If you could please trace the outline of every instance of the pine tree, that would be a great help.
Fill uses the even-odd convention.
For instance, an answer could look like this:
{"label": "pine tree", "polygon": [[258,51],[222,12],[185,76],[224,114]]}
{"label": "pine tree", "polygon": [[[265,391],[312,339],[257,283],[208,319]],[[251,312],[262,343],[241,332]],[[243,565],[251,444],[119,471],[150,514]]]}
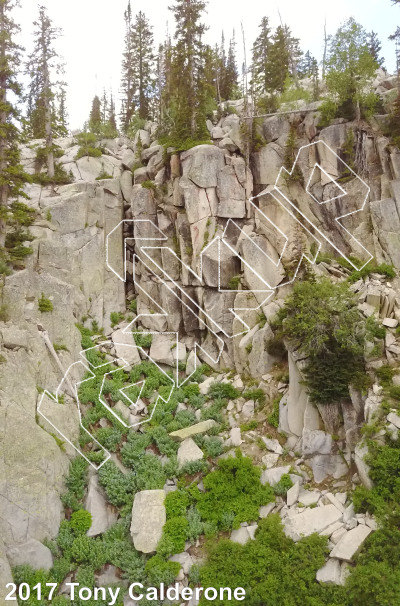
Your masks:
{"label": "pine tree", "polygon": [[18,145],[20,137],[15,121],[19,117],[13,99],[21,97],[21,88],[16,79],[16,71],[20,63],[20,54],[22,49],[14,42],[14,36],[20,30],[11,17],[11,13],[17,3],[10,0],[0,0],[0,248],[4,248],[5,244],[7,220],[18,219],[18,203],[21,208],[21,203],[14,202],[9,207],[9,200],[16,200],[19,196],[27,198],[23,191],[23,184],[30,178],[25,173],[20,163],[20,157]]}
{"label": "pine tree", "polygon": [[53,137],[54,115],[53,106],[55,95],[55,89],[58,83],[52,80],[52,74],[62,72],[62,67],[58,61],[59,57],[54,47],[54,41],[61,35],[61,30],[53,26],[52,22],[47,13],[47,9],[43,6],[39,6],[39,13],[38,20],[34,22],[34,47],[26,66],[26,72],[30,76],[29,97],[29,107],[33,108],[30,118],[32,122],[32,129],[35,133],[44,131],[46,142],[46,150],[48,174],[50,178],[54,177],[55,171]]}
{"label": "pine tree", "polygon": [[61,86],[58,95],[57,93],[58,104],[57,119],[57,123],[56,128],[58,136],[68,136],[68,115],[66,105],[66,92],[64,86]]}
{"label": "pine tree", "polygon": [[89,131],[94,134],[100,135],[103,121],[102,118],[102,110],[100,98],[96,95],[92,102],[92,107],[89,118]]}
{"label": "pine tree", "polygon": [[276,91],[283,92],[286,78],[290,70],[290,64],[291,60],[289,48],[288,49],[287,33],[282,26],[278,26],[274,34],[268,57],[268,61],[267,70],[269,74],[269,86],[268,91],[272,92]]}
{"label": "pine tree", "polygon": [[136,16],[131,35],[132,36],[131,47],[134,59],[133,64],[133,72],[134,89],[133,100],[140,119],[149,119],[150,105],[154,92],[155,63],[154,40],[152,29],[144,13],[140,11]]}
{"label": "pine tree", "polygon": [[385,60],[380,54],[382,47],[381,43],[376,32],[372,31],[367,35],[367,42],[369,49],[370,53],[378,65],[379,67],[383,67]]}
{"label": "pine tree", "polygon": [[118,132],[116,120],[115,104],[113,94],[111,91],[109,102],[108,117],[108,125],[111,131],[112,131],[117,134]]}
{"label": "pine tree", "polygon": [[400,93],[400,27],[398,26],[395,32],[390,36],[389,35],[389,40],[394,41],[395,43],[396,68],[398,79],[397,77],[398,85],[398,89]]}
{"label": "pine tree", "polygon": [[130,0],[129,0],[127,8],[124,14],[125,24],[125,46],[123,55],[122,68],[121,91],[122,95],[121,102],[121,109],[120,118],[122,131],[126,133],[132,116],[135,110],[134,101],[134,59],[132,45],[132,13]]}
{"label": "pine tree", "polygon": [[269,26],[269,21],[267,17],[263,17],[259,27],[261,30],[253,45],[252,54],[252,73],[251,86],[254,98],[256,99],[265,94],[266,92],[271,90],[271,76],[270,72],[271,66],[269,59],[269,55],[272,45],[271,34],[271,30]]}
{"label": "pine tree", "polygon": [[236,48],[235,33],[233,30],[233,35],[231,41],[230,39],[228,54],[226,61],[225,70],[225,78],[223,84],[221,88],[221,95],[224,100],[233,99],[237,98],[238,94],[238,72],[236,60]]}
{"label": "pine tree", "polygon": [[176,24],[175,36],[176,44],[173,50],[171,82],[173,90],[170,109],[171,124],[173,137],[178,141],[183,141],[190,138],[201,138],[205,133],[205,118],[203,98],[199,100],[198,89],[200,82],[201,64],[203,53],[202,37],[207,28],[201,22],[201,16],[207,4],[202,0],[175,0],[175,5],[169,8],[174,13]]}

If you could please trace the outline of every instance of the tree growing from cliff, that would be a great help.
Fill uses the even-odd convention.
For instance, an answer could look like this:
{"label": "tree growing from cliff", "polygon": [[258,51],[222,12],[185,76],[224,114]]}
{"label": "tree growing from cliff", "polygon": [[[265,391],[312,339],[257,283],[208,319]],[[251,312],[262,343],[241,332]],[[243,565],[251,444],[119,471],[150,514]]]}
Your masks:
{"label": "tree growing from cliff", "polygon": [[224,34],[222,37],[220,53],[216,58],[217,65],[216,67],[218,75],[218,90],[221,100],[235,99],[238,94],[238,72],[236,58],[236,50],[235,31],[229,43],[228,53],[226,56],[224,45]]}
{"label": "tree growing from cliff", "polygon": [[362,112],[367,113],[373,110],[376,100],[376,95],[366,92],[368,81],[373,77],[378,66],[377,62],[371,53],[368,41],[368,35],[362,26],[351,17],[340,27],[332,38],[330,43],[329,54],[326,66],[326,81],[335,107],[336,115],[359,120]]}
{"label": "tree growing from cliff", "polygon": [[375,60],[379,67],[383,66],[385,61],[384,57],[380,56],[380,53],[382,49],[381,43],[376,32],[372,31],[367,35],[367,42],[370,52],[372,56]]}
{"label": "tree growing from cliff", "polygon": [[21,166],[18,144],[20,140],[20,134],[16,124],[19,114],[14,99],[21,98],[21,89],[16,77],[16,72],[20,64],[20,54],[22,49],[15,43],[14,38],[19,29],[13,20],[11,14],[17,3],[12,0],[0,0],[0,250],[5,246],[7,222],[13,219],[13,214],[17,220],[18,209],[15,204],[9,205],[10,200],[16,200],[17,196],[27,197],[23,192],[23,184],[29,178]]}
{"label": "tree growing from cliff", "polygon": [[56,88],[60,83],[52,78],[62,73],[63,68],[59,61],[59,57],[55,49],[54,43],[61,34],[61,30],[53,26],[52,22],[47,13],[47,9],[43,6],[39,6],[39,13],[38,20],[34,22],[34,47],[26,66],[26,72],[30,78],[28,98],[28,103],[31,113],[28,117],[33,135],[35,136],[45,137],[46,141],[45,153],[47,160],[48,177],[53,178],[55,174],[54,150],[53,139],[55,133],[54,114],[54,101],[56,93]]}

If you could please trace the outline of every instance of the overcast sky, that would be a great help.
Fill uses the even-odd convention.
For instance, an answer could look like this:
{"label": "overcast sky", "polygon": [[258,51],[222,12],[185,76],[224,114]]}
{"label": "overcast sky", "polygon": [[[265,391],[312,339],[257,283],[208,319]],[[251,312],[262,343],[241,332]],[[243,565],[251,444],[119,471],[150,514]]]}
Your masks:
{"label": "overcast sky", "polygon": [[[269,16],[271,25],[275,27],[279,24],[278,6],[283,21],[291,27],[294,35],[299,38],[303,51],[308,50],[320,60],[322,55],[324,22],[326,18],[328,34],[333,34],[343,21],[352,16],[369,31],[373,30],[377,32],[381,40],[387,67],[391,73],[395,70],[394,44],[386,39],[400,23],[400,7],[391,5],[390,0],[337,0],[327,3],[322,0],[280,0],[276,2],[263,2],[259,0],[209,0],[205,20],[209,28],[206,41],[212,44],[220,40],[222,28],[227,40],[235,28],[238,42],[241,37],[241,21],[244,28],[249,59],[252,44],[258,32],[259,23],[264,15]],[[55,25],[63,28],[63,36],[58,45],[66,64],[68,106],[71,129],[80,128],[88,117],[92,99],[96,93],[101,95],[103,88],[112,89],[115,95],[119,97],[120,67],[124,36],[124,13],[128,0],[40,0],[46,6]],[[133,13],[143,10],[154,27],[155,43],[163,41],[168,27],[171,33],[174,26],[173,17],[168,8],[174,0],[131,0]],[[21,0],[21,9],[14,14],[22,29],[22,42],[28,52],[32,45],[32,24],[38,13],[38,3],[33,0]],[[238,58],[241,65],[243,53],[238,43]]]}

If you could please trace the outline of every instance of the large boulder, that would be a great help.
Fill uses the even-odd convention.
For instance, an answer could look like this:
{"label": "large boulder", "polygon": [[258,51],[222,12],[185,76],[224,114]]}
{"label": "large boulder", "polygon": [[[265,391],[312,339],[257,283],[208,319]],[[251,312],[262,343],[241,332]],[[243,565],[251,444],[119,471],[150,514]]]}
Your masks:
{"label": "large boulder", "polygon": [[373,530],[365,524],[359,524],[359,525],[342,536],[342,537],[332,550],[330,554],[330,557],[351,562],[365,540]]}
{"label": "large boulder", "polygon": [[200,188],[208,188],[217,186],[217,176],[219,172],[225,165],[225,154],[223,150],[211,145],[200,145],[182,153],[181,156],[183,175],[187,177]]}
{"label": "large boulder", "polygon": [[340,520],[342,516],[342,512],[337,509],[333,504],[330,504],[312,509],[308,509],[298,514],[288,517],[283,520],[284,530],[285,534],[294,541],[298,541],[302,538],[310,535],[316,532],[319,533],[332,524]]}
{"label": "large boulder", "polygon": [[135,494],[132,510],[132,520],[130,530],[135,549],[146,554],[154,553],[161,538],[164,525],[166,521],[166,511],[164,503],[165,498],[165,494],[164,490],[145,490]]}
{"label": "large boulder", "polygon": [[38,570],[39,569],[50,570],[53,565],[53,558],[50,549],[35,539],[30,539],[24,543],[15,545],[7,551],[7,557],[9,562],[12,567],[24,565],[29,565],[33,568]]}
{"label": "large boulder", "polygon": [[200,434],[205,433],[217,424],[213,419],[208,419],[210,420],[203,421],[191,426],[178,430],[174,431],[169,434],[172,438],[178,441],[182,441],[192,436]]}
{"label": "large boulder", "polygon": [[179,467],[183,467],[186,463],[193,462],[201,460],[204,456],[203,452],[197,445],[191,437],[184,439],[180,445],[177,454],[177,458]]}
{"label": "large boulder", "polygon": [[268,185],[274,185],[278,176],[278,174],[284,162],[284,149],[275,143],[270,143],[266,146],[261,148],[261,150],[253,154],[254,169],[253,172],[255,184],[267,186]]}
{"label": "large boulder", "polygon": [[88,536],[92,537],[103,533],[114,524],[117,518],[117,514],[113,511],[107,503],[102,490],[99,484],[97,475],[92,475],[89,481],[88,490],[85,502],[85,509],[90,512],[92,519],[92,523],[90,528],[87,533]]}

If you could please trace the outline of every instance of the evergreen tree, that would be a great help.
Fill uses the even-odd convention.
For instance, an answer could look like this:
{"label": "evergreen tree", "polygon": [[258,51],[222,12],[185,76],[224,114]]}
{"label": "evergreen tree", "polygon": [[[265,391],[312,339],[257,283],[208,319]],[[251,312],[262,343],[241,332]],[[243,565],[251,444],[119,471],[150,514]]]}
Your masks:
{"label": "evergreen tree", "polygon": [[332,38],[330,44],[326,78],[328,88],[332,94],[339,113],[345,117],[359,119],[362,107],[373,105],[375,98],[365,92],[368,82],[374,75],[378,64],[371,54],[368,44],[368,36],[363,27],[351,17],[340,27]]}
{"label": "evergreen tree", "polygon": [[100,98],[96,95],[92,102],[92,107],[89,118],[89,131],[97,135],[99,135],[101,131],[102,123],[102,118],[101,103]]}
{"label": "evergreen tree", "polygon": [[28,118],[31,122],[31,127],[34,134],[44,134],[46,139],[46,150],[48,174],[50,178],[54,177],[55,171],[53,138],[54,134],[54,113],[53,106],[55,95],[55,89],[58,83],[52,80],[52,74],[62,72],[62,67],[58,61],[59,57],[54,47],[54,41],[61,35],[61,30],[53,26],[52,22],[47,13],[47,9],[43,6],[39,6],[39,13],[38,20],[34,22],[34,47],[26,66],[27,73],[30,77],[29,96],[28,105],[32,113]]}
{"label": "evergreen tree", "polygon": [[278,26],[274,34],[268,57],[268,63],[267,70],[269,73],[269,86],[268,90],[272,92],[274,91],[283,92],[286,78],[290,70],[290,65],[291,59],[288,45],[287,32],[282,26]]}
{"label": "evergreen tree", "polygon": [[206,30],[205,25],[201,23],[201,16],[207,4],[202,0],[175,0],[175,5],[169,9],[174,13],[176,24],[175,36],[176,44],[173,50],[171,79],[172,91],[172,97],[169,111],[173,137],[178,141],[183,141],[189,138],[203,138],[206,134],[204,96],[198,94],[201,83],[201,68],[204,49],[201,38]]}
{"label": "evergreen tree", "polygon": [[107,97],[107,93],[104,87],[101,102],[101,111],[100,109],[101,117],[101,124],[102,126],[106,125],[108,119],[109,107],[109,102]]}
{"label": "evergreen tree", "polygon": [[376,32],[372,31],[367,35],[367,43],[371,54],[374,59],[379,67],[383,67],[385,60],[380,54],[382,47],[381,43]]}
{"label": "evergreen tree", "polygon": [[269,25],[269,21],[267,17],[263,17],[259,27],[261,30],[253,45],[252,54],[252,73],[251,86],[253,93],[253,95],[256,99],[265,94],[266,92],[271,90],[271,76],[270,72],[271,66],[269,59],[269,54],[272,46],[271,31]]}
{"label": "evergreen tree", "polygon": [[114,99],[112,92],[111,92],[110,96],[108,114],[108,127],[109,125],[110,130],[117,134],[118,132],[116,120],[115,104]]}
{"label": "evergreen tree", "polygon": [[235,32],[233,32],[233,36],[229,44],[229,48],[224,73],[224,78],[221,84],[221,95],[223,100],[234,99],[238,97],[238,72],[236,60],[236,49]]}
{"label": "evergreen tree", "polygon": [[395,43],[396,68],[397,73],[398,77],[398,89],[400,92],[400,27],[398,26],[395,32],[390,36],[389,35],[389,40],[394,41]]}
{"label": "evergreen tree", "polygon": [[134,59],[133,64],[133,78],[134,88],[133,101],[138,113],[139,119],[148,119],[149,117],[151,99],[154,95],[154,76],[155,64],[154,39],[152,29],[144,13],[140,11],[136,16],[131,35],[132,36],[131,47]]}
{"label": "evergreen tree", "polygon": [[58,102],[57,123],[56,127],[58,136],[68,136],[68,115],[66,105],[66,92],[64,86],[61,86],[58,94],[57,95]]}
{"label": "evergreen tree", "polygon": [[121,109],[120,118],[122,131],[126,133],[132,116],[135,110],[134,101],[134,58],[132,46],[132,13],[130,0],[129,0],[127,8],[124,14],[125,24],[125,38],[124,42],[125,46],[123,54],[122,68],[121,91],[122,95],[121,102]]}
{"label": "evergreen tree", "polygon": [[22,49],[14,42],[14,36],[20,30],[11,17],[11,13],[17,3],[10,0],[0,0],[0,248],[5,248],[6,228],[8,220],[18,220],[18,203],[14,202],[9,206],[9,200],[16,200],[18,196],[27,197],[22,190],[24,182],[30,178],[24,172],[20,163],[20,157],[18,145],[20,137],[15,121],[18,117],[18,112],[13,100],[21,96],[21,88],[16,79],[16,71],[20,63],[20,53]]}

